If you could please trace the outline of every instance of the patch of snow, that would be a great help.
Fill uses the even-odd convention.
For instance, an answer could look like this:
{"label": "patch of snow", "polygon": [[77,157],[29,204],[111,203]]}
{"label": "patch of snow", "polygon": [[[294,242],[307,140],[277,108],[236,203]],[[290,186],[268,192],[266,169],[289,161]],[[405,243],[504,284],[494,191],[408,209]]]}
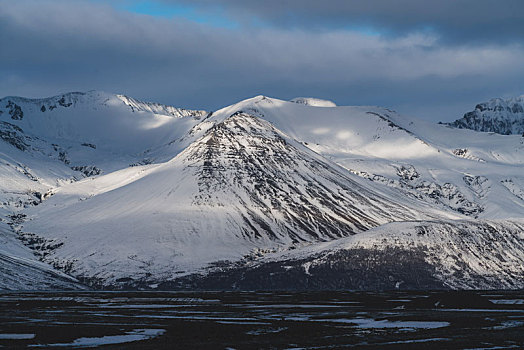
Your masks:
{"label": "patch of snow", "polygon": [[0,333],[0,339],[3,340],[24,340],[36,338],[34,337],[37,335],[33,334],[26,334],[6,333]]}
{"label": "patch of snow", "polygon": [[[115,335],[99,337],[84,337],[76,339],[70,343],[62,343],[46,344],[41,346],[48,347],[97,347],[107,345],[121,344],[138,341],[146,340],[160,336],[165,333],[165,329],[135,329],[120,335]],[[29,345],[33,347],[37,347],[40,345]]]}
{"label": "patch of snow", "polygon": [[449,326],[451,324],[449,322],[437,321],[400,321],[378,320],[373,319],[369,318],[354,318],[350,319],[342,318],[336,318],[334,319],[317,319],[314,321],[325,322],[345,323],[354,324],[357,328],[372,329],[394,328],[401,329],[430,329],[441,328]]}
{"label": "patch of snow", "polygon": [[337,105],[333,102],[332,101],[315,98],[307,97],[298,97],[290,100],[290,102],[293,102],[299,104],[303,104],[308,106],[317,107],[336,107]]}

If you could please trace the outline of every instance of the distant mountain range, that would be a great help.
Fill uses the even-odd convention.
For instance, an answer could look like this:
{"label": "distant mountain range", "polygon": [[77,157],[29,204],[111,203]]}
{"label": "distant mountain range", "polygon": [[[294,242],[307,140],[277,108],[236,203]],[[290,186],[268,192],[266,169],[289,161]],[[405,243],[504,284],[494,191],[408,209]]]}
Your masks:
{"label": "distant mountain range", "polygon": [[494,100],[477,106],[475,111],[446,126],[408,118],[386,108],[368,106],[338,107],[331,101],[303,97],[287,101],[258,96],[212,112],[190,110],[135,100],[126,96],[93,91],[85,93],[71,93],[44,99],[9,97],[0,99],[0,241],[0,289],[140,288],[157,289],[366,289],[524,288],[524,150],[522,97],[508,101]]}

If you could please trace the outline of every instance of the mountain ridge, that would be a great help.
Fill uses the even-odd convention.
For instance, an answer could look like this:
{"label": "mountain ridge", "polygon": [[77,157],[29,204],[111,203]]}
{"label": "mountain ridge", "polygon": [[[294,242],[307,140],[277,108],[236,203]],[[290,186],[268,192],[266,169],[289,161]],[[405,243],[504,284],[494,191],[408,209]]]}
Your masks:
{"label": "mountain ridge", "polygon": [[[384,286],[396,287],[386,282],[388,273],[404,275],[401,264],[386,265],[403,251],[422,267],[409,266],[424,275],[430,285],[445,288],[507,288],[518,285],[520,256],[508,262],[508,275],[499,265],[497,274],[509,283],[486,282],[485,273],[474,272],[466,284],[441,284],[449,276],[436,274],[446,263],[437,255],[439,244],[458,242],[446,232],[467,232],[473,239],[460,247],[461,253],[485,245],[488,227],[499,227],[517,238],[515,242],[504,239],[508,252],[519,247],[522,227],[512,221],[524,217],[524,145],[519,135],[492,135],[438,125],[403,116],[386,108],[368,106],[324,108],[261,96],[251,98],[209,113],[147,103],[119,95],[91,92],[96,98],[84,106],[64,97],[63,105],[44,112],[32,102],[14,101],[0,100],[0,137],[0,176],[6,180],[0,187],[0,214],[10,226],[9,243],[34,254],[36,266],[42,263],[98,288],[145,288],[213,285],[212,276],[221,279],[228,271],[239,278],[260,268],[269,274],[268,266],[281,272],[289,261],[280,257],[295,252],[310,252],[301,258],[304,264],[315,259],[325,244],[356,240],[358,247],[348,250],[384,260],[374,278],[384,279]],[[409,241],[402,231],[418,234],[414,226],[427,226],[429,241]],[[387,232],[384,245],[369,246],[369,232]],[[356,262],[350,253],[340,253],[330,266],[345,266],[344,260]],[[356,282],[352,271],[348,280],[363,288],[376,282]],[[405,281],[404,288],[418,288],[415,280]],[[485,250],[481,259],[500,259]],[[476,260],[465,261],[458,254],[456,258],[466,266]],[[386,258],[380,251],[396,251]],[[60,101],[63,95],[57,95],[49,103]],[[301,267],[301,279],[310,276]]]}

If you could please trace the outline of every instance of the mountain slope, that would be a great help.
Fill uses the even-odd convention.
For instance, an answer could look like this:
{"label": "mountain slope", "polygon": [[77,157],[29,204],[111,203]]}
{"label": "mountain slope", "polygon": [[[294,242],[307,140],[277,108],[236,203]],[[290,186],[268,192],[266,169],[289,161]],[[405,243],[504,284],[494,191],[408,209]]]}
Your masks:
{"label": "mountain slope", "polygon": [[92,91],[87,93],[71,93],[44,99],[29,99],[18,97],[7,97],[0,100],[0,140],[0,174],[3,180],[0,184],[0,209],[14,210],[39,202],[56,188],[83,178],[108,173],[134,165],[147,164],[170,159],[184,148],[187,144],[176,142],[201,120],[207,113],[203,111],[192,111],[156,104],[140,102],[122,95],[114,95],[101,92]]}
{"label": "mountain slope", "polygon": [[[524,152],[524,139],[516,135],[509,136],[480,134],[469,130],[460,130],[403,116],[384,108],[368,106],[350,107],[311,107],[262,96],[258,96],[217,111],[208,120],[216,120],[240,110],[267,120],[291,137],[321,155],[378,186],[376,190],[385,191],[391,190],[394,200],[403,201],[408,197],[436,208],[469,216],[487,219],[508,218],[519,218],[524,216],[524,201],[514,194],[524,189],[520,184],[523,179]],[[515,191],[509,191],[507,185],[515,184]]]}
{"label": "mountain slope", "polygon": [[287,289],[310,290],[342,289],[347,290],[440,289],[520,289],[524,288],[524,221],[487,221],[423,221],[390,223],[360,234],[287,252],[272,253],[256,261],[243,261],[231,267],[215,271],[206,276],[193,275],[166,283],[165,288],[247,290],[259,289],[266,290],[282,290]]}
{"label": "mountain slope", "polygon": [[[66,149],[71,149],[81,157],[91,148],[95,154],[103,152],[107,154],[131,156],[158,148],[182,136],[202,118],[208,114],[204,111],[186,110],[158,104],[142,102],[122,95],[117,95],[96,91],[92,91],[85,93],[70,93],[45,99],[29,99],[18,97],[7,97],[0,100],[0,119],[21,128],[25,134],[57,144]],[[74,154],[68,154],[69,158],[74,158]]]}
{"label": "mountain slope", "polygon": [[47,264],[40,261],[36,258],[28,248],[23,245],[16,235],[5,222],[0,222],[0,290],[32,290],[37,289],[41,290],[58,289],[80,289],[85,288],[77,280],[66,274],[55,269]]}
{"label": "mountain slope", "polygon": [[22,224],[22,237],[31,237],[33,233],[60,246],[45,253],[44,260],[55,265],[71,265],[71,271],[75,274],[112,282],[125,278],[156,281],[195,271],[222,260],[237,260],[259,250],[280,250],[306,243],[325,241],[354,234],[391,221],[432,217],[404,204],[395,203],[353,180],[351,175],[326,161],[305,147],[292,141],[266,121],[244,113],[235,113],[206,130],[205,134],[169,162],[156,166],[143,167],[131,182],[127,182],[132,173],[127,171],[93,180],[70,186],[72,192],[93,188],[102,181],[114,182],[125,180],[116,187],[102,188],[100,193],[77,196],[59,192],[37,208],[27,211],[30,220]]}
{"label": "mountain slope", "polygon": [[[55,190],[84,178],[109,173],[135,165],[151,163],[171,157],[183,149],[185,144],[170,142],[178,139],[200,121],[208,112],[185,110],[163,105],[141,102],[124,96],[93,91],[86,93],[71,93],[44,99],[30,99],[19,97],[7,97],[0,100],[0,216],[7,222],[12,221],[8,218],[26,208],[37,205],[54,194]],[[23,276],[47,276],[52,281],[52,277],[40,268],[47,266],[47,271],[54,271],[51,266],[37,262],[36,256],[31,263],[27,258],[33,256],[30,249],[15,240],[16,235],[0,229],[0,239],[10,243],[0,247],[0,253],[5,264],[6,280],[22,289],[43,288],[54,285],[41,282],[47,278],[36,278],[33,282]],[[7,247],[18,246],[17,255],[25,249],[26,257],[17,261]],[[6,283],[0,288],[8,288]]]}

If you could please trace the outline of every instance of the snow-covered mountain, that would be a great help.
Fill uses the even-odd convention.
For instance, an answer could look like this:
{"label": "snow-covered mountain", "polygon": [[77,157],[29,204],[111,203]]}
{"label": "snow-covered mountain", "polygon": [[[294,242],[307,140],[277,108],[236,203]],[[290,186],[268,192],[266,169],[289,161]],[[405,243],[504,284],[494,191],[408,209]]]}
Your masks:
{"label": "snow-covered mountain", "polygon": [[[523,137],[480,133],[410,119],[381,107],[337,107],[332,102],[302,97],[291,102],[258,96],[210,113],[141,102],[128,97],[97,92],[67,94],[46,99],[3,98],[0,102],[0,193],[0,212],[5,230],[0,230],[0,237],[7,242],[0,255],[0,270],[6,275],[0,288],[36,288],[30,277],[13,286],[13,274],[31,276],[44,267],[57,278],[55,285],[74,289],[78,282],[108,288],[132,287],[197,288],[257,288],[248,284],[245,276],[261,281],[260,288],[302,288],[304,277],[311,282],[312,267],[323,261],[323,274],[333,282],[317,279],[318,285],[349,288],[392,287],[423,288],[422,279],[434,287],[522,288],[524,276],[523,237],[524,197],[524,147]],[[377,261],[373,282],[367,281],[358,258]],[[290,282],[287,287],[261,276],[260,271]],[[23,256],[26,265],[15,267],[11,261]],[[409,271],[420,279],[408,279]],[[333,266],[331,273],[325,273],[326,266]]]}
{"label": "snow-covered mountain", "polygon": [[487,102],[481,103],[476,105],[474,110],[465,114],[463,117],[449,124],[454,127],[462,128],[485,132],[493,132],[504,135],[515,134],[524,135],[524,95],[518,97],[504,100],[499,98],[492,99]]}

